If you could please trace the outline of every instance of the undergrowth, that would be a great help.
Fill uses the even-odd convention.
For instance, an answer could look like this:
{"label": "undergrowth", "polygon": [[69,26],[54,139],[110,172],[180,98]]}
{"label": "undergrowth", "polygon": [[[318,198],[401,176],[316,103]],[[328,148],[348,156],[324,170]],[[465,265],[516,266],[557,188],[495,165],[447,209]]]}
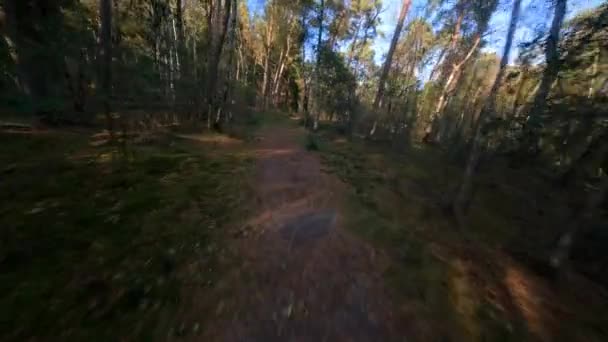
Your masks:
{"label": "undergrowth", "polygon": [[[314,137],[319,144],[324,167],[350,186],[351,191],[348,196],[346,226],[389,253],[393,262],[385,276],[406,307],[412,307],[418,317],[429,324],[427,334],[438,340],[516,341],[547,338],[530,331],[530,326],[538,323],[526,321],[527,308],[522,308],[511,297],[514,290],[506,280],[514,271],[503,268],[509,261],[497,259],[493,250],[511,239],[518,230],[514,227],[511,215],[525,205],[516,197],[491,184],[493,175],[481,176],[475,207],[470,213],[468,225],[475,247],[464,241],[454,221],[442,210],[441,201],[444,195],[461,176],[460,168],[445,161],[439,152],[414,147],[396,154],[358,140],[350,142],[321,133]],[[597,341],[602,339],[593,329],[602,319],[588,315],[585,308],[570,305],[569,309],[583,314],[576,331],[563,331],[561,325],[551,327],[559,335],[573,341],[585,336]],[[538,296],[535,300],[558,300]],[[558,301],[570,303],[567,296]]]}
{"label": "undergrowth", "polygon": [[[92,340],[109,341],[118,336],[128,339],[149,340],[173,330],[167,318],[184,299],[180,290],[186,284],[203,287],[212,287],[220,272],[214,266],[222,254],[225,229],[244,207],[243,176],[250,164],[245,154],[205,153],[194,143],[164,137],[161,141],[141,146],[129,146],[128,157],[122,157],[109,147],[90,148],[86,136],[66,133],[16,134],[1,133],[0,138],[0,162],[1,168],[0,215],[0,339],[20,341],[29,339]],[[184,272],[183,264],[198,263],[196,274]]]}

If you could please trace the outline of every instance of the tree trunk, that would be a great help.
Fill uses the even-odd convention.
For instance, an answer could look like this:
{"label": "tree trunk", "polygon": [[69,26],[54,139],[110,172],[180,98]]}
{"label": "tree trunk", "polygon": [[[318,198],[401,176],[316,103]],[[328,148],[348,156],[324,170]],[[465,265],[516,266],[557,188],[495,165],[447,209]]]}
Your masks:
{"label": "tree trunk", "polygon": [[464,218],[464,214],[469,205],[472,195],[472,183],[475,171],[478,165],[480,156],[485,142],[484,136],[483,127],[490,114],[494,109],[498,90],[500,86],[508,61],[515,31],[517,26],[521,4],[521,0],[514,0],[510,22],[505,45],[498,72],[493,83],[492,88],[475,125],[473,142],[465,170],[463,179],[453,203],[453,211],[459,219]]}
{"label": "tree trunk", "polygon": [[17,0],[4,0],[4,10],[6,18],[6,25],[4,39],[9,51],[10,56],[16,68],[16,85],[20,92],[27,96],[32,96],[30,85],[29,78],[22,60],[20,38],[18,27]]}
{"label": "tree trunk", "polygon": [[107,128],[113,140],[113,120],[111,112],[111,105],[110,100],[112,89],[112,74],[111,70],[112,56],[112,39],[111,35],[112,31],[112,0],[101,0],[100,3],[101,28],[100,41],[100,72],[101,90],[103,101],[104,112]]}
{"label": "tree trunk", "polygon": [[[228,0],[233,2],[232,6],[233,8],[230,21],[229,52],[228,60],[227,64],[228,72],[228,76],[226,81],[224,85],[224,93],[222,97],[222,107],[226,107],[226,103],[232,102],[232,95],[236,72],[233,67],[234,56],[236,47],[236,39],[237,17],[237,0]],[[231,121],[232,113],[229,107],[228,109],[224,110],[225,114],[225,122]],[[216,124],[220,125],[220,116],[218,115],[216,119]]]}
{"label": "tree trunk", "polygon": [[230,16],[232,0],[224,0],[224,16],[222,21],[221,19],[221,1],[217,0],[218,2],[217,18],[216,23],[218,24],[213,35],[212,44],[212,55],[210,61],[210,68],[208,78],[208,113],[207,124],[208,128],[211,128],[211,118],[216,108],[217,102],[217,93],[216,89],[218,74],[218,69],[220,60],[227,31],[228,23]]}
{"label": "tree trunk", "polygon": [[273,20],[272,13],[270,13],[266,25],[266,40],[264,44],[265,54],[262,88],[262,92],[263,108],[266,109],[268,102],[268,93],[270,85],[270,72],[271,74],[270,66],[270,62],[271,46],[273,35]]}
{"label": "tree trunk", "polygon": [[[403,0],[402,5],[397,24],[395,28],[389,49],[379,80],[378,88],[373,105],[373,111],[377,113],[374,114],[378,116],[377,112],[382,105],[382,99],[384,95],[385,85],[390,70],[395,49],[401,33],[404,23],[406,17],[411,5],[411,0]],[[375,133],[377,126],[377,119],[376,119],[369,134],[371,136]]]}
{"label": "tree trunk", "polygon": [[[187,46],[185,36],[183,18],[183,5],[182,0],[177,0],[176,5],[176,14],[175,23],[177,34],[177,39],[178,43],[177,50],[177,57],[178,63],[180,67],[180,78],[188,74],[188,58],[184,58],[184,56],[187,56]],[[179,56],[183,56],[180,58]]]}
{"label": "tree trunk", "polygon": [[527,81],[527,71],[528,73],[527,67],[525,67],[521,69],[520,74],[521,74],[518,80],[518,87],[516,92],[514,96],[514,99],[511,111],[511,115],[513,118],[517,117],[518,110],[522,101],[521,101],[523,94],[523,90],[525,85]]}
{"label": "tree trunk", "polygon": [[277,97],[280,87],[283,73],[287,64],[290,62],[291,38],[292,30],[295,26],[291,25],[288,33],[287,34],[285,51],[280,61],[280,65],[275,76],[273,92],[272,93],[274,103],[277,105],[278,101]]}
{"label": "tree trunk", "polygon": [[321,108],[320,107],[321,103],[320,98],[321,94],[320,81],[321,53],[322,35],[323,31],[324,9],[325,4],[323,0],[321,0],[320,4],[319,17],[319,27],[317,41],[317,51],[315,73],[315,94],[314,99],[315,107],[315,115],[313,125],[313,130],[317,130],[319,122]]}
{"label": "tree trunk", "polygon": [[566,12],[567,4],[567,0],[555,0],[555,6],[554,15],[548,38],[547,39],[545,45],[546,66],[543,73],[539,87],[535,95],[535,99],[529,112],[529,119],[526,125],[529,141],[526,142],[531,145],[531,151],[534,156],[539,152],[538,140],[539,136],[538,130],[540,123],[540,119],[547,106],[547,99],[553,84],[557,78],[560,67],[560,62],[559,57],[558,46],[560,35],[560,31]]}
{"label": "tree trunk", "polygon": [[276,92],[279,86],[279,79],[284,67],[286,56],[288,52],[288,48],[286,48],[281,50],[279,58],[278,67],[277,67],[273,78],[271,84],[271,89],[270,94],[273,98],[273,103],[276,104],[275,92]]}
{"label": "tree trunk", "polygon": [[[477,50],[481,40],[481,35],[483,31],[479,30],[475,37],[473,45],[463,60],[458,63],[453,64],[450,74],[445,83],[442,89],[442,91],[436,106],[425,129],[425,134],[424,141],[430,141],[432,132],[436,125],[436,121],[439,115],[444,111],[449,100],[455,93],[457,83],[462,75],[463,68]],[[436,140],[439,137],[435,137]]]}
{"label": "tree trunk", "polygon": [[348,57],[346,65],[348,67],[352,67],[352,62],[355,55],[355,51],[357,46],[358,37],[361,26],[361,20],[359,20],[355,29],[355,33],[354,33],[352,42],[349,50]]}
{"label": "tree trunk", "polygon": [[[456,48],[461,38],[461,30],[462,22],[464,18],[464,8],[462,3],[457,3],[457,9],[458,15],[450,41],[450,43],[447,47],[443,49],[438,59],[436,64],[431,73],[429,79],[430,80],[434,79],[436,73],[440,71],[441,65],[444,63],[443,59],[444,57],[448,58],[448,63],[454,63],[449,59],[453,59]],[[440,72],[438,78],[441,78],[441,72]]]}

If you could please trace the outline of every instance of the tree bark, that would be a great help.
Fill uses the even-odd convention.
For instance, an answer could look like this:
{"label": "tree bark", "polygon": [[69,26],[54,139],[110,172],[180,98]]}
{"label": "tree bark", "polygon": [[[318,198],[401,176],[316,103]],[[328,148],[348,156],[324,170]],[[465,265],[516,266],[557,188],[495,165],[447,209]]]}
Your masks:
{"label": "tree bark", "polygon": [[[378,115],[377,111],[378,111],[382,104],[382,100],[384,95],[385,85],[390,70],[395,49],[399,39],[404,23],[406,17],[411,5],[411,0],[403,0],[397,24],[395,28],[389,49],[379,80],[378,89],[373,104],[373,111],[377,113],[374,114]],[[372,128],[369,133],[370,136],[374,135],[377,127],[377,118],[373,124]]]}
{"label": "tree bark", "polygon": [[480,156],[485,142],[484,136],[483,127],[491,112],[495,107],[497,93],[501,83],[508,61],[515,31],[518,23],[521,4],[521,0],[514,0],[509,27],[507,34],[506,41],[498,72],[493,83],[492,88],[475,125],[473,142],[465,170],[463,178],[453,203],[453,211],[459,219],[464,218],[464,214],[469,205],[472,195],[472,183],[475,171],[478,165]]}

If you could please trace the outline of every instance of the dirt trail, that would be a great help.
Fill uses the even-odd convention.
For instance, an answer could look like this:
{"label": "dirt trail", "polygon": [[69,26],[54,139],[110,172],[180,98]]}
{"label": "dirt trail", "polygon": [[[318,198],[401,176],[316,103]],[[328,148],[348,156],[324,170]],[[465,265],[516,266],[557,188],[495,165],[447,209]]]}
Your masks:
{"label": "dirt trail", "polygon": [[303,149],[301,141],[305,133],[302,129],[279,126],[263,128],[256,150],[257,160],[254,179],[256,194],[255,214],[238,240],[238,252],[243,259],[238,278],[230,280],[237,288],[232,296],[221,301],[216,311],[221,322],[214,323],[204,340],[233,341],[404,341],[415,333],[413,320],[403,316],[383,284],[382,272],[386,269],[386,259],[371,247],[344,230],[340,196],[344,186],[332,176],[322,172],[320,161],[316,155]]}

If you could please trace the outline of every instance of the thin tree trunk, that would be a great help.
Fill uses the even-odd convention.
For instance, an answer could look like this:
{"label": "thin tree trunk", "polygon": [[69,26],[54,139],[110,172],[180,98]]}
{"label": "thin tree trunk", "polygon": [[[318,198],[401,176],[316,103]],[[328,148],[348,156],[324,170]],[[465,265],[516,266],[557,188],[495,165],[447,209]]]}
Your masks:
{"label": "thin tree trunk", "polygon": [[494,81],[489,95],[484,104],[483,108],[475,125],[473,141],[463,178],[453,203],[453,208],[454,212],[459,219],[463,219],[465,211],[468,207],[472,196],[472,186],[473,179],[485,141],[483,132],[483,127],[486,121],[495,107],[497,93],[501,83],[508,61],[514,36],[519,18],[519,14],[521,5],[521,0],[514,0],[509,27],[499,69]]}
{"label": "thin tree trunk", "polygon": [[179,39],[177,31],[176,22],[174,18],[172,20],[172,47],[174,52],[175,64],[175,73],[178,79],[181,75],[181,66],[180,59],[179,54],[180,56],[181,43]]}
{"label": "thin tree trunk", "polygon": [[224,7],[225,5],[223,20],[220,20],[220,11],[221,7],[220,0],[217,0],[218,4],[217,23],[220,24],[216,27],[219,32],[215,31],[212,47],[212,57],[210,63],[210,68],[208,78],[208,92],[209,90],[208,99],[208,128],[211,128],[211,117],[215,111],[215,107],[217,104],[217,92],[215,88],[217,84],[218,72],[218,68],[223,47],[227,31],[229,18],[230,18],[232,0],[225,0]]}
{"label": "thin tree trunk", "polygon": [[[187,46],[184,29],[183,16],[183,5],[182,0],[176,0],[176,14],[175,23],[177,34],[178,47],[177,49],[179,53],[177,58],[180,69],[180,78],[188,74],[188,58],[184,58],[184,55],[187,56]],[[183,56],[180,58],[179,56]]]}
{"label": "thin tree trunk", "polygon": [[281,61],[280,66],[275,77],[274,85],[274,89],[272,94],[276,105],[278,101],[276,97],[279,91],[283,73],[286,65],[289,60],[289,57],[291,45],[291,27],[286,40],[286,50]]}
{"label": "thin tree trunk", "polygon": [[28,97],[32,95],[28,76],[22,60],[20,38],[18,27],[17,0],[4,0],[4,10],[6,18],[6,27],[4,37],[5,42],[9,50],[10,56],[16,68],[16,85],[19,90]]}
{"label": "thin tree trunk", "polygon": [[545,45],[546,66],[543,73],[539,87],[535,95],[534,101],[529,112],[529,119],[526,125],[526,130],[528,133],[528,139],[527,143],[532,145],[531,151],[533,155],[537,154],[539,150],[538,141],[538,127],[540,122],[540,118],[547,106],[547,100],[551,89],[558,75],[560,64],[558,46],[560,35],[560,31],[566,13],[567,5],[567,0],[555,0],[555,6],[554,15],[548,38]]}
{"label": "thin tree trunk", "polygon": [[482,32],[477,32],[473,45],[463,60],[453,66],[449,76],[444,85],[436,106],[425,129],[425,136],[424,140],[426,141],[430,140],[430,137],[439,115],[444,111],[449,100],[454,94],[457,82],[459,81],[463,68],[477,50],[481,40],[481,36]]}
{"label": "thin tree trunk", "polygon": [[[233,10],[231,14],[230,25],[229,48],[230,48],[229,53],[227,66],[228,72],[228,76],[224,86],[224,94],[222,98],[222,107],[226,107],[226,103],[232,102],[232,97],[233,87],[235,79],[235,71],[233,67],[233,63],[236,45],[237,9],[238,7],[237,0],[228,0],[233,2],[232,6]],[[224,122],[229,122],[231,119],[232,113],[230,109],[223,111],[226,113]],[[219,124],[221,119],[219,115],[218,115],[215,122]]]}
{"label": "thin tree trunk", "polygon": [[[436,64],[431,73],[429,79],[432,80],[440,69],[444,56],[447,58],[452,58],[458,44],[461,38],[461,30],[462,22],[464,18],[464,8],[462,3],[457,3],[457,9],[458,15],[450,41],[450,44],[444,49],[442,51],[438,59]],[[437,77],[441,78],[441,74]],[[453,61],[448,60],[449,63]]]}
{"label": "thin tree trunk", "polygon": [[[270,93],[272,97],[275,93],[275,87],[277,87],[280,73],[281,72],[285,62],[286,52],[286,48],[281,50],[279,58],[278,67],[277,67],[271,82],[271,89]],[[275,99],[273,97],[273,101],[273,103]]]}
{"label": "thin tree trunk", "polygon": [[264,45],[265,51],[265,55],[263,77],[262,87],[263,103],[263,107],[266,108],[268,104],[268,94],[270,78],[270,60],[271,46],[273,35],[273,20],[272,13],[270,13],[269,18],[266,25],[266,40]]}
{"label": "thin tree trunk", "polygon": [[527,68],[523,68],[520,72],[521,74],[518,81],[518,87],[516,92],[514,96],[514,99],[511,111],[511,115],[512,117],[516,117],[518,112],[518,109],[521,103],[521,99],[523,94],[523,90],[524,86],[527,81]]}
{"label": "thin tree trunk", "polygon": [[315,108],[315,115],[313,125],[313,130],[317,130],[319,122],[321,107],[321,103],[320,98],[321,94],[320,79],[321,55],[321,49],[323,28],[324,14],[325,5],[324,0],[321,0],[320,4],[319,19],[319,27],[317,41],[317,51],[315,73],[315,94],[314,98]]}
{"label": "thin tree trunk", "polygon": [[[382,105],[382,100],[384,95],[385,85],[390,70],[395,49],[401,33],[404,23],[406,17],[411,5],[411,0],[403,0],[397,24],[395,28],[389,49],[379,80],[378,88],[373,105],[373,110],[377,116],[380,113],[376,113]],[[377,127],[377,118],[373,124],[372,128],[369,133],[370,136],[374,135]]]}
{"label": "thin tree trunk", "polygon": [[107,128],[112,140],[114,139],[113,135],[114,127],[111,111],[111,105],[110,100],[112,88],[112,74],[111,70],[112,56],[112,42],[111,38],[112,24],[112,0],[101,0],[100,3],[101,29],[100,40],[101,86],[101,90],[103,99],[104,115],[105,115]]}
{"label": "thin tree trunk", "polygon": [[348,67],[352,67],[352,63],[357,45],[358,37],[361,26],[361,20],[359,20],[356,27],[355,32],[353,36],[353,40],[351,43],[350,49],[349,50],[348,57],[346,65]]}

